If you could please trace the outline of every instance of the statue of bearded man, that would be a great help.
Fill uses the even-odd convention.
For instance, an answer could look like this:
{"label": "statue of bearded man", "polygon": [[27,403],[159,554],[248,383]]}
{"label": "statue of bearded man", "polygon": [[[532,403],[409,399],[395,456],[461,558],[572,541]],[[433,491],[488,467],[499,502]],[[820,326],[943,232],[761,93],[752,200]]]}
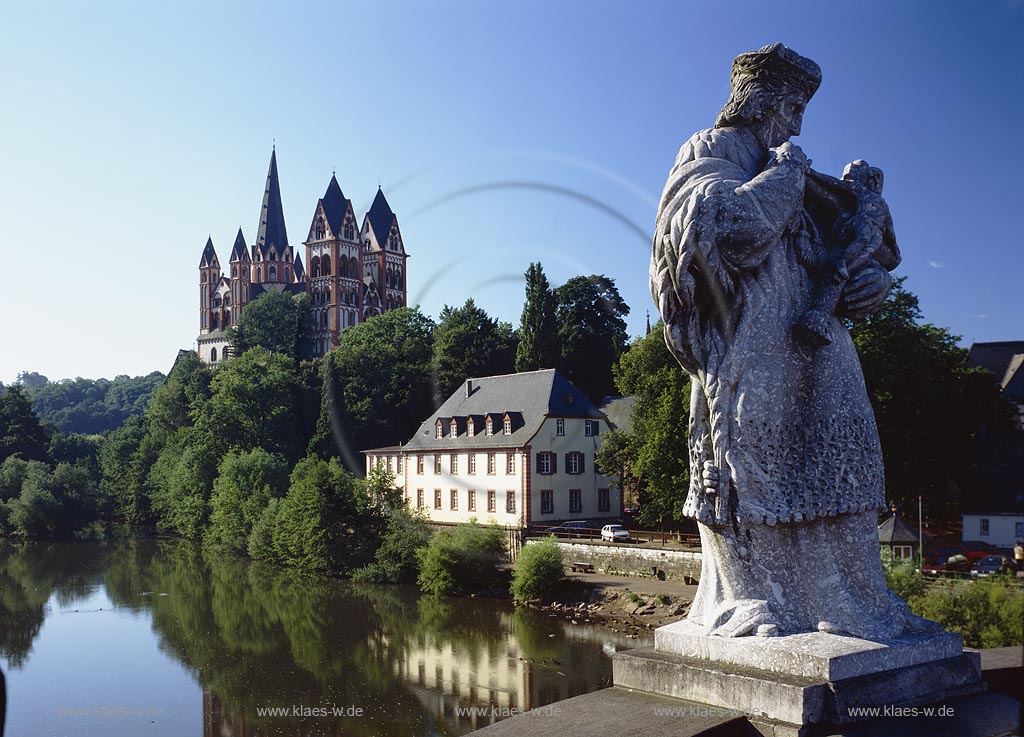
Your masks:
{"label": "statue of bearded man", "polygon": [[[839,232],[849,241],[866,234],[849,231],[853,213],[844,210],[844,192],[828,190],[838,181],[812,171],[801,149],[789,140],[800,133],[805,106],[821,83],[820,67],[779,43],[737,57],[732,68],[731,95],[713,129],[697,132],[681,148],[661,199],[650,272],[652,294],[664,319],[667,344],[693,383],[689,431],[691,482],[683,511],[699,523],[704,567],[689,619],[714,636],[770,635],[818,630],[884,640],[908,631],[934,631],[934,624],[915,617],[885,585],[877,537],[877,513],[885,506],[881,447],[856,350],[840,316],[861,319],[879,310],[892,284],[886,269],[876,260],[866,258],[849,271],[835,315],[826,315],[828,338],[820,344],[806,344],[795,330],[821,281],[832,276]],[[893,240],[886,266],[894,268],[899,259]]]}

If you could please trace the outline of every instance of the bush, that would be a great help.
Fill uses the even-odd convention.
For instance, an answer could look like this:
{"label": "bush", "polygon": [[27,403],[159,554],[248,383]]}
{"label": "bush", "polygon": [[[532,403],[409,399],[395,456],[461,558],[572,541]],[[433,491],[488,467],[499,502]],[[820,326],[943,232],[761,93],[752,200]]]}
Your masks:
{"label": "bush", "polygon": [[939,623],[947,630],[962,633],[965,646],[979,648],[1011,646],[1024,644],[1024,592],[1012,589],[998,578],[948,583],[929,586],[912,564],[895,562],[885,567],[886,580],[889,588],[906,601],[915,614]]}
{"label": "bush", "polygon": [[417,555],[420,566],[418,583],[422,591],[436,595],[465,593],[495,586],[499,583],[499,569],[505,550],[503,529],[496,527],[483,527],[474,521],[456,528],[437,533],[426,547],[420,550]]}
{"label": "bush", "polygon": [[430,530],[424,521],[423,515],[403,508],[396,508],[388,518],[385,531],[373,562],[353,572],[353,579],[360,582],[371,583],[412,583],[417,580],[418,572],[419,552],[429,544],[431,537]]}
{"label": "bush", "polygon": [[512,577],[511,592],[516,601],[523,601],[547,598],[554,594],[564,579],[564,564],[561,551],[554,539],[549,538],[539,542],[524,546],[519,556]]}
{"label": "bush", "polygon": [[205,533],[206,542],[221,545],[232,551],[244,550],[252,528],[272,498],[281,498],[288,488],[288,468],[283,458],[259,448],[246,452],[232,450],[220,462],[211,498],[210,524]]}
{"label": "bush", "polygon": [[887,585],[895,593],[903,599],[908,602],[913,598],[924,594],[926,589],[924,578],[916,569],[913,564],[899,561],[894,561],[883,565]]}
{"label": "bush", "polygon": [[1011,589],[998,579],[990,579],[956,584],[946,587],[929,589],[923,596],[915,597],[910,602],[912,610],[917,614],[941,623],[946,629],[959,632],[963,635],[965,645],[978,648],[1017,646],[1024,644],[1024,592]]}

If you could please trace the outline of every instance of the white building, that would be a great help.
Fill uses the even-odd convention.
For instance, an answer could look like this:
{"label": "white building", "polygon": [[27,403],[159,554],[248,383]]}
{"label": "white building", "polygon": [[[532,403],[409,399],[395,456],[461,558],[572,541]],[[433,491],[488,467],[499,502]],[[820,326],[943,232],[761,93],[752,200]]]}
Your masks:
{"label": "white building", "polygon": [[368,471],[376,465],[386,465],[396,476],[409,506],[424,509],[432,521],[465,522],[469,520],[515,526],[546,525],[566,520],[616,517],[621,514],[621,495],[595,467],[594,459],[603,434],[610,430],[607,418],[556,369],[469,379],[437,410],[405,445],[364,451]]}
{"label": "white building", "polygon": [[994,432],[983,430],[976,435],[972,448],[967,491],[963,501],[962,538],[964,542],[984,542],[999,548],[1008,549],[1013,548],[1017,540],[1024,540],[1024,431]]}

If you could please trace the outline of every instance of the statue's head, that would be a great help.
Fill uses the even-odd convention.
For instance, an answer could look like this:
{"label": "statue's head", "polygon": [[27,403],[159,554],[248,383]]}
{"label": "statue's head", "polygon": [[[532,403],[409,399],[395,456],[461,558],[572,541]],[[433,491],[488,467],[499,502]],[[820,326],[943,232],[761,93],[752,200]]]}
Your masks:
{"label": "statue's head", "polygon": [[798,54],[780,43],[776,43],[758,50],[740,55],[733,61],[730,98],[718,116],[715,127],[747,127],[753,129],[765,147],[778,146],[791,136],[799,135],[804,107],[819,87],[821,80],[821,69],[816,63]]}

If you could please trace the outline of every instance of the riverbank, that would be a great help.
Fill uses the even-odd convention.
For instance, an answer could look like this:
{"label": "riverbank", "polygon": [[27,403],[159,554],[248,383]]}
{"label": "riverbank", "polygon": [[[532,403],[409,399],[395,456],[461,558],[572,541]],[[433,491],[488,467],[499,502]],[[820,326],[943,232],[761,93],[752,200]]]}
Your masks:
{"label": "riverbank", "polygon": [[562,618],[574,624],[600,624],[634,639],[661,626],[678,620],[687,614],[696,592],[697,586],[676,582],[597,573],[593,574],[568,574],[558,596],[548,601],[523,605],[554,617]]}

